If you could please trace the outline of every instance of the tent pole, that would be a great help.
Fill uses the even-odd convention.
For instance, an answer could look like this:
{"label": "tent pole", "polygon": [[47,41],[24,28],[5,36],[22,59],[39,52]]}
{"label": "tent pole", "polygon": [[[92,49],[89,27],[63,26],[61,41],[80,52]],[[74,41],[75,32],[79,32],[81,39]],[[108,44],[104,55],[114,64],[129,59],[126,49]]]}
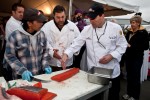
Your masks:
{"label": "tent pole", "polygon": [[71,20],[72,10],[72,6],[73,0],[70,0],[69,5],[69,20]]}

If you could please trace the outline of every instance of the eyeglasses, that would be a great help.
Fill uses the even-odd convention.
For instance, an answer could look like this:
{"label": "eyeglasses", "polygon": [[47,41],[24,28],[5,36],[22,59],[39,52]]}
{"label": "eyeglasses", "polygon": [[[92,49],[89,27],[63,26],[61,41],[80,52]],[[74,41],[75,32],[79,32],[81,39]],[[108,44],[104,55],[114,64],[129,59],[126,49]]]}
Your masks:
{"label": "eyeglasses", "polygon": [[98,38],[98,35],[96,31],[96,27],[95,30],[96,36],[98,41],[97,41],[105,50],[106,48],[100,41],[100,39],[105,33],[107,25],[107,21],[104,29],[103,34],[101,34]]}

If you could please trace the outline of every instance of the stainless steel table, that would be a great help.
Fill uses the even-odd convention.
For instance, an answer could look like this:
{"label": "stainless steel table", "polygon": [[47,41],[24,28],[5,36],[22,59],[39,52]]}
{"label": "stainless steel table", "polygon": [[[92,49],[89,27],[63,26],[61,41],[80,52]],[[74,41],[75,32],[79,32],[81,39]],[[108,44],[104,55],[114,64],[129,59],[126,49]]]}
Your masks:
{"label": "stainless steel table", "polygon": [[[109,89],[111,85],[111,84],[103,86],[104,85],[92,84],[94,83],[89,83],[87,77],[87,73],[83,71],[80,70],[79,73],[78,73],[72,77],[66,80],[61,82],[57,82],[52,80],[51,82],[46,83],[42,83],[43,88],[47,88],[49,92],[52,92],[57,94],[57,96],[52,100],[85,100],[91,97],[92,97],[97,94],[101,93],[101,100],[108,100],[108,95]],[[45,74],[34,76],[37,78],[45,80],[51,80],[51,78],[52,76],[63,72],[67,70],[64,70],[60,71],[54,72],[50,74]],[[20,81],[23,81],[21,80],[15,80],[8,82],[11,83],[17,82],[18,85]],[[30,84],[34,84],[38,82],[32,81],[34,82],[30,82]]]}
{"label": "stainless steel table", "polygon": [[[56,100],[85,100],[95,95],[100,93],[102,94],[101,98],[103,98],[100,100],[108,100],[108,95],[109,89],[111,85],[111,84],[105,86],[91,83],[88,82],[87,77],[87,73],[83,71],[79,70],[81,71],[72,77],[62,82],[50,81],[52,82],[46,83],[42,83],[43,87],[44,88],[48,88],[49,91],[57,94],[57,96],[53,99]],[[45,74],[36,76],[38,78],[44,79],[46,80],[50,80],[51,75],[52,76],[60,73],[64,71],[59,71],[57,72],[52,72],[54,73],[47,75],[49,74]]]}

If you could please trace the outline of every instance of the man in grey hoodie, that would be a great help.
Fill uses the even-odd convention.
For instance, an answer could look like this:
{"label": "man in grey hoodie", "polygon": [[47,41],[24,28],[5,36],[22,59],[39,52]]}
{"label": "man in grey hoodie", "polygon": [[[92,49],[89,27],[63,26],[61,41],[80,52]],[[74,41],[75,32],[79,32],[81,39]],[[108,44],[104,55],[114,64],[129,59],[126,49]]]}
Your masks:
{"label": "man in grey hoodie", "polygon": [[41,31],[40,30],[42,26],[44,21],[46,20],[45,16],[36,9],[35,9],[30,8],[25,10],[23,20],[22,19],[23,26],[15,31],[8,37],[8,41],[6,45],[5,56],[5,58],[7,62],[11,66],[13,73],[13,78],[15,79],[19,77],[17,76],[20,76],[25,80],[31,81],[31,76],[34,75],[40,74],[44,72],[47,74],[50,74],[51,72],[51,67],[50,67],[48,62],[50,57],[49,57],[47,48],[46,47],[47,43],[46,42],[46,38],[43,32]]}

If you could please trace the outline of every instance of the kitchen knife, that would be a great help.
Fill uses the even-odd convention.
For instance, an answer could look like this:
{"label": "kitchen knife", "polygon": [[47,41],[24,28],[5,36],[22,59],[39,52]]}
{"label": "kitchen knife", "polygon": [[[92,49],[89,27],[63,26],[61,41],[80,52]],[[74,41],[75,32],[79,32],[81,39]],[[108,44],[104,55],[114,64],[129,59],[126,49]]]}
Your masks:
{"label": "kitchen knife", "polygon": [[32,76],[31,75],[31,80],[34,81],[45,83],[51,82],[51,80],[44,80],[37,78],[36,78]]}
{"label": "kitchen knife", "polygon": [[19,87],[19,88],[29,91],[37,93],[43,89],[44,88],[40,88],[32,86],[23,86]]}
{"label": "kitchen knife", "polygon": [[5,99],[9,99],[9,98],[5,90],[6,89],[2,87],[1,89],[2,95]]}

